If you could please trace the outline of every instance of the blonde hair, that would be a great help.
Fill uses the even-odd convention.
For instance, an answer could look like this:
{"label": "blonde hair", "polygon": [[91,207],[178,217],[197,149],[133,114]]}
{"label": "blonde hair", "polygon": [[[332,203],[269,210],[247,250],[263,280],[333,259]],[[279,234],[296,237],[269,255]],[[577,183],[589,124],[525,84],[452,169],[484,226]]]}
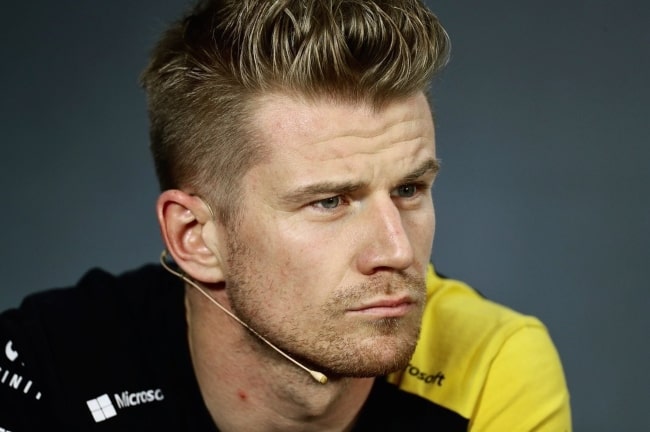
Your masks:
{"label": "blonde hair", "polygon": [[151,148],[161,189],[178,188],[203,196],[214,206],[215,212],[225,223],[236,215],[240,179],[247,170],[266,156],[265,147],[251,133],[255,98],[271,92],[294,94],[313,99],[325,97],[337,100],[368,103],[377,108],[384,102],[426,91],[434,74],[446,64],[449,53],[449,38],[436,17],[418,0],[214,0],[199,2],[187,16],[170,27],[156,46],[141,80],[147,93],[150,119]]}

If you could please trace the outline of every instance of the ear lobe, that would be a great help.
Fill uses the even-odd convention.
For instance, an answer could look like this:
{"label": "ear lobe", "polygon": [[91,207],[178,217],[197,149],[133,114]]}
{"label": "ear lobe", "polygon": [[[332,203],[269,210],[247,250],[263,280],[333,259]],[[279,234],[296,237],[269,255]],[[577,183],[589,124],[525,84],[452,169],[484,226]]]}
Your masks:
{"label": "ear lobe", "polygon": [[187,275],[198,281],[206,283],[217,283],[223,281],[223,268],[219,249],[220,243],[214,225],[217,222],[212,219],[211,212],[206,203],[200,198],[179,190],[167,190],[162,192],[157,201],[157,215],[162,235],[168,251],[175,261],[184,271]]}

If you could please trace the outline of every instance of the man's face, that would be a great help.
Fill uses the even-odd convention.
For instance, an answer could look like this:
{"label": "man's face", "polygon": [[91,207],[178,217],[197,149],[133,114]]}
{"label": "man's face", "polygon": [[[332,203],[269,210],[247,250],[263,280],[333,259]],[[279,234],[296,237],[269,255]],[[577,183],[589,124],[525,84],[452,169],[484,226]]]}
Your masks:
{"label": "man's face", "polygon": [[266,96],[257,108],[255,130],[270,150],[270,158],[247,172],[242,179],[242,219],[235,232],[229,234],[226,284],[232,309],[246,322],[291,355],[330,375],[349,376],[375,376],[406,367],[417,341],[425,296],[424,277],[431,250],[435,220],[430,190],[436,171],[434,132],[429,106],[423,94],[388,105],[378,112],[365,105],[353,105],[323,101],[311,103],[280,95]]}

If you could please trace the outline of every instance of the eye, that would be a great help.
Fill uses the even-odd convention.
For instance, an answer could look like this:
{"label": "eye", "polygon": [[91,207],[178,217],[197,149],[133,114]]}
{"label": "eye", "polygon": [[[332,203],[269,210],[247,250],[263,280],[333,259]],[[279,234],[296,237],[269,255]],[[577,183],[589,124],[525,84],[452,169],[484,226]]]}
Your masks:
{"label": "eye", "polygon": [[393,191],[392,195],[395,196],[402,198],[409,198],[415,196],[418,191],[418,189],[417,185],[413,184],[407,184],[399,186]]}
{"label": "eye", "polygon": [[332,196],[334,197],[329,197],[322,200],[316,201],[313,205],[321,208],[330,210],[339,207],[342,203],[342,198],[339,196]]}

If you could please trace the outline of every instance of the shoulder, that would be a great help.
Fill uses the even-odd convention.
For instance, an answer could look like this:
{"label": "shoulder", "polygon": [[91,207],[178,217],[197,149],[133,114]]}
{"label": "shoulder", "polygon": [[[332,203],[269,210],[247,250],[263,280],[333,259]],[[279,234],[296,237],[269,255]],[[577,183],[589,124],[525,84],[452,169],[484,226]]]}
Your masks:
{"label": "shoulder", "polygon": [[108,347],[123,348],[130,344],[142,333],[165,322],[166,316],[176,316],[168,312],[182,309],[183,288],[181,284],[157,266],[150,265],[116,276],[99,269],[90,270],[73,287],[50,290],[28,296],[17,310],[12,312],[15,331],[26,336],[27,340],[16,342],[20,348],[38,353],[40,361],[44,358],[56,361],[58,356],[79,358],[86,362],[94,356],[105,358]]}
{"label": "shoulder", "polygon": [[90,270],[73,287],[48,290],[26,297],[15,314],[17,330],[29,336],[29,347],[23,347],[50,356],[61,355],[65,356],[83,351],[85,355],[92,354],[94,349],[101,350],[113,342],[132,339],[140,327],[144,327],[155,322],[160,313],[160,308],[168,308],[172,304],[171,297],[175,294],[169,287],[173,280],[167,276],[156,266],[145,266],[139,269],[116,276],[99,269]]}
{"label": "shoulder", "polygon": [[29,352],[53,354],[64,351],[78,352],[82,350],[92,349],[92,345],[102,345],[100,338],[105,338],[112,334],[123,334],[131,331],[124,328],[127,323],[146,322],[150,318],[160,315],[160,308],[173,304],[171,297],[182,298],[182,289],[170,290],[169,286],[177,282],[164,274],[159,267],[151,265],[117,276],[99,269],[90,270],[73,287],[53,289],[33,294],[25,298],[19,308],[7,311],[0,315],[0,342],[10,343],[26,356]]}
{"label": "shoulder", "polygon": [[112,308],[124,309],[125,305],[130,304],[135,306],[146,301],[149,296],[162,286],[169,285],[170,281],[169,275],[165,274],[159,266],[153,265],[148,265],[135,270],[124,273],[117,276],[98,268],[92,269],[83,275],[81,279],[72,287],[47,290],[26,297],[20,307],[20,312],[27,315],[37,312],[46,316],[57,314],[57,321],[65,317],[58,314],[63,310],[76,315],[86,312],[90,317],[94,317],[96,313]]}
{"label": "shoulder", "polygon": [[20,317],[22,328],[34,338],[47,338],[47,345],[55,351],[78,351],[82,342],[84,349],[91,349],[93,345],[101,345],[109,340],[123,337],[137,331],[137,327],[157,323],[167,308],[176,307],[183,294],[181,284],[155,265],[149,265],[118,275],[114,275],[100,269],[91,269],[72,287],[48,290],[26,297],[17,312]]}
{"label": "shoulder", "polygon": [[391,377],[403,388],[450,409],[469,419],[472,431],[487,430],[532,430],[527,426],[541,424],[553,417],[557,422],[549,430],[566,430],[562,428],[551,429],[559,424],[570,426],[567,389],[559,357],[545,326],[537,318],[525,315],[487,299],[463,282],[441,277],[430,268],[427,279],[427,300],[420,339],[410,365],[401,375]]}
{"label": "shoulder", "polygon": [[471,357],[475,357],[477,352],[483,353],[482,357],[494,355],[499,351],[504,343],[516,333],[529,330],[546,334],[546,328],[537,318],[525,315],[488,299],[466,284],[460,281],[439,276],[430,267],[427,279],[427,302],[423,318],[421,343],[418,347],[427,358],[434,352],[438,361],[450,364],[462,363]]}
{"label": "shoulder", "polygon": [[[96,268],[85,274],[75,286],[41,292],[27,297],[18,308],[0,313],[0,368],[15,378],[13,382],[0,380],[0,406],[17,406],[22,413],[20,420],[13,414],[0,410],[0,428],[11,430],[9,422],[16,424],[29,424],[41,417],[53,420],[57,411],[66,413],[68,420],[88,417],[85,401],[101,389],[109,388],[119,382],[141,382],[150,373],[143,358],[161,354],[158,347],[167,346],[158,342],[155,335],[168,330],[159,327],[167,326],[178,334],[183,332],[183,289],[181,283],[167,275],[157,266],[146,266],[118,277]],[[74,413],[67,408],[71,400],[80,400]],[[13,418],[3,421],[2,417],[12,414]],[[41,415],[47,410],[48,416]]]}

